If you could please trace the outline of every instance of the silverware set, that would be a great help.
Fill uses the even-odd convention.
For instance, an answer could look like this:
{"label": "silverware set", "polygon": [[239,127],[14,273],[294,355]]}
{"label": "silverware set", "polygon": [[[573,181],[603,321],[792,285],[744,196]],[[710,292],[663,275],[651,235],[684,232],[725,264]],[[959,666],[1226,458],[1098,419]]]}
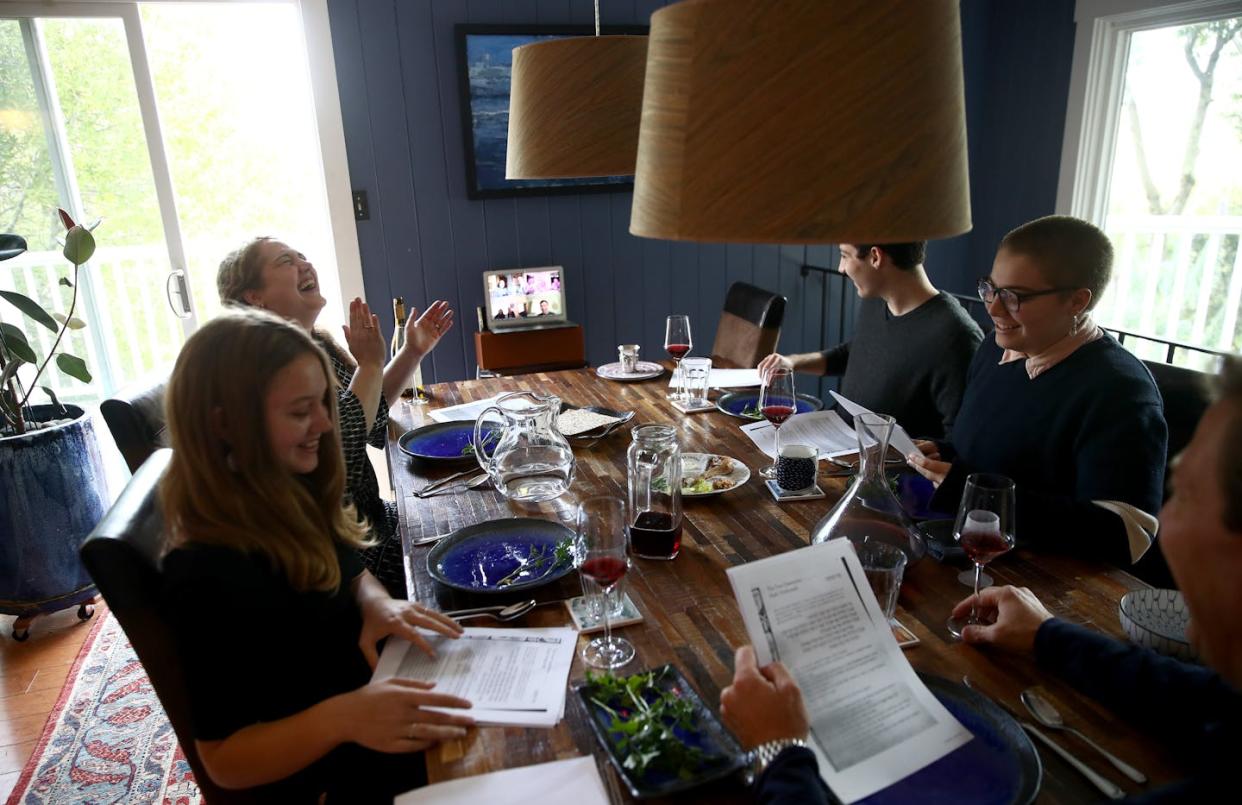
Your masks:
{"label": "silverware set", "polygon": [[[430,483],[412,494],[416,497],[422,499],[444,493],[454,493],[476,488],[490,481],[490,477],[486,473],[477,468],[462,471]],[[464,480],[460,480],[470,475],[474,476]],[[462,482],[454,484],[457,480]]]}
{"label": "silverware set", "polygon": [[[1096,772],[1034,725],[1024,719],[1008,705],[989,696],[972,684],[968,676],[962,676],[963,684],[999,706],[1009,713],[1025,731],[1064,760],[1111,799],[1123,799],[1126,793],[1111,781]],[[1019,694],[1021,701],[1034,718],[1047,728],[1072,732],[1097,751],[1115,767],[1137,783],[1147,783],[1147,777],[1133,767],[1118,758],[1077,730],[1066,725],[1062,716],[1051,703],[1032,687]]]}

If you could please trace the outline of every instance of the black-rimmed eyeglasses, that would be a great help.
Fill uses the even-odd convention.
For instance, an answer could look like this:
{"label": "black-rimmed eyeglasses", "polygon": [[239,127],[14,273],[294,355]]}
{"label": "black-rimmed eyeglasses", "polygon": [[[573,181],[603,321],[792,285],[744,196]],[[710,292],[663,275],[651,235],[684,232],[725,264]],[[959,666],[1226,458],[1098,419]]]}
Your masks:
{"label": "black-rimmed eyeglasses", "polygon": [[990,279],[983,278],[978,281],[977,292],[979,297],[985,304],[991,304],[997,297],[1010,313],[1015,313],[1020,310],[1022,302],[1026,300],[1051,294],[1075,290],[1067,287],[1057,287],[1038,291],[1020,292],[1005,288],[997,288]]}

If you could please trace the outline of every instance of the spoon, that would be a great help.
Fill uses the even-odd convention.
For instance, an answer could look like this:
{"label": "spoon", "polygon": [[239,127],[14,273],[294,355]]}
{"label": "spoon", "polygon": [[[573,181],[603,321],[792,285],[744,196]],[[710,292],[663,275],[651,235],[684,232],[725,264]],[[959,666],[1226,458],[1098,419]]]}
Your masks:
{"label": "spoon", "polygon": [[477,617],[489,617],[502,622],[512,620],[522,616],[535,608],[537,604],[535,600],[531,599],[504,606],[492,606],[452,611],[443,613],[445,615],[456,620]]}
{"label": "spoon", "polygon": [[461,484],[457,484],[449,486],[442,486],[436,489],[429,491],[422,491],[413,493],[415,497],[422,499],[448,493],[454,493],[477,488],[490,480],[490,475],[483,473]]}
{"label": "spoon", "polygon": [[1136,769],[1115,756],[1078,730],[1065,724],[1061,714],[1050,701],[1041,695],[1032,687],[1021,692],[1020,699],[1034,718],[1044,726],[1056,730],[1063,730],[1074,734],[1098,752],[1117,769],[1135,782],[1140,784],[1148,782],[1146,776]]}

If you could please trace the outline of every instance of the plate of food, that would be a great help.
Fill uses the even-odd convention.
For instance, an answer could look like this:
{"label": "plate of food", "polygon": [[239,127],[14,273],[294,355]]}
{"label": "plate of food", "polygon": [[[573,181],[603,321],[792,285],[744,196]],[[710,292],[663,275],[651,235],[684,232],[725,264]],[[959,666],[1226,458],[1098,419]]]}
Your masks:
{"label": "plate of food", "polygon": [[[409,431],[398,439],[398,448],[410,458],[439,463],[448,462],[471,462],[475,460],[475,450],[473,442],[474,421],[435,422]],[[492,427],[485,425],[482,430],[482,436],[489,455],[499,433],[494,433]]]}
{"label": "plate of food", "polygon": [[426,557],[428,572],[436,581],[456,589],[477,593],[505,593],[533,589],[561,578],[573,569],[574,532],[560,523],[536,518],[505,518],[476,524],[459,529],[436,544]]}
{"label": "plate of food", "polygon": [[[749,390],[726,393],[720,396],[716,404],[717,409],[729,415],[750,421],[762,420],[763,416],[759,404],[761,391],[757,390]],[[800,414],[821,410],[824,403],[819,398],[806,394],[797,394],[796,413]]]}
{"label": "plate of food", "polygon": [[588,671],[586,681],[573,688],[590,718],[591,728],[631,795],[638,799],[667,796],[730,777],[746,765],[746,753],[675,666],[669,665],[624,677]]}
{"label": "plate of food", "polygon": [[682,465],[682,497],[703,497],[721,494],[741,486],[749,480],[751,474],[749,468],[737,459],[722,455],[701,453],[683,453],[681,457]]}
{"label": "plate of food", "polygon": [[634,372],[626,372],[620,362],[613,362],[599,366],[596,370],[598,376],[605,379],[627,382],[632,382],[646,380],[658,377],[664,373],[664,367],[657,363],[646,361],[637,361]]}

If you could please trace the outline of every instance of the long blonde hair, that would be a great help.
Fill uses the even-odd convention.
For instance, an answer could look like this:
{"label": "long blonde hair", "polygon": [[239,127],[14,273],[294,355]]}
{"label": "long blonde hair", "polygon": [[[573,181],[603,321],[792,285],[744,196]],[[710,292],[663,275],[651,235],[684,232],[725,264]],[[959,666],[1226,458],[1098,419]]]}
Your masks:
{"label": "long blonde hair", "polygon": [[[276,461],[269,446],[264,404],[276,373],[304,354],[316,355],[329,383],[325,401],[334,426],[337,422],[335,382],[326,357],[302,328],[258,309],[234,309],[201,327],[183,346],[168,385],[165,404],[173,456],[160,490],[161,504],[171,529],[171,546],[191,543],[217,545],[264,556],[299,590],[335,591],[342,581],[334,547],[337,542],[356,548],[366,546],[365,526],[357,521],[353,507],[342,505],[347,475],[336,429],[320,436],[317,469],[305,475],[295,475]],[[229,437],[227,442],[220,433],[225,424]]]}

